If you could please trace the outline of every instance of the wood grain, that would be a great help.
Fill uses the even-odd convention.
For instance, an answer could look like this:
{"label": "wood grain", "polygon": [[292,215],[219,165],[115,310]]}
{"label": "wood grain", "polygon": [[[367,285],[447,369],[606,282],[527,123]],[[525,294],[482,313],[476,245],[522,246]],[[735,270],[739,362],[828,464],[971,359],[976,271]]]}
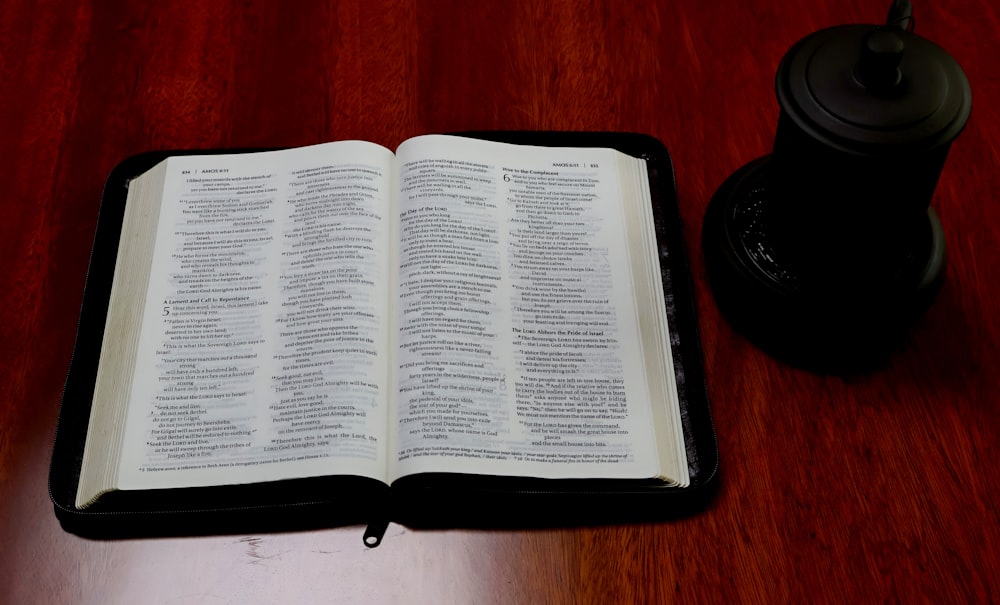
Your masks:
{"label": "wood grain", "polygon": [[[1000,364],[1000,119],[994,107],[1000,104],[1000,11],[992,0],[916,3],[916,31],[945,47],[965,68],[973,89],[973,116],[949,156],[934,202],[949,240],[949,276],[939,299],[887,367],[873,374],[849,379],[813,375],[781,365],[743,340],[722,320],[709,293],[700,252],[700,221],[714,189],[738,166],[769,151],[777,118],[772,81],[779,58],[793,42],[822,26],[882,20],[888,1],[665,2],[344,0],[340,2],[0,0],[0,260],[0,545],[0,603],[136,603],[369,602],[473,603],[750,602],[781,603],[983,603],[1000,601],[1000,491],[997,486]],[[416,531],[392,524],[381,548],[367,550],[356,527],[290,534],[104,542],[85,541],[60,530],[45,491],[48,458],[65,372],[68,367],[103,180],[114,164],[134,152],[166,148],[298,145],[358,137],[390,146],[416,134],[467,129],[637,130],[659,137],[671,150],[698,302],[708,377],[723,467],[721,489],[709,511],[672,523],[535,531]]]}

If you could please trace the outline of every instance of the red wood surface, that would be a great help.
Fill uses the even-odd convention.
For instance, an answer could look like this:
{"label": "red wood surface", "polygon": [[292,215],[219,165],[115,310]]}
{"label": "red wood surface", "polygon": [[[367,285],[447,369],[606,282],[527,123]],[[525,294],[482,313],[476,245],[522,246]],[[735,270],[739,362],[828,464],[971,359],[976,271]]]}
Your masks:
{"label": "red wood surface", "polygon": [[[0,509],[0,603],[137,603],[366,602],[481,603],[551,602],[982,603],[1000,601],[1000,524],[998,518],[1000,311],[999,104],[1000,13],[994,0],[916,2],[916,31],[947,48],[965,68],[973,89],[973,117],[952,150],[934,200],[950,245],[949,276],[938,300],[887,368],[850,379],[812,375],[775,362],[739,337],[721,318],[707,288],[699,236],[702,216],[714,189],[738,166],[769,151],[777,116],[772,77],[781,55],[795,40],[823,26],[881,20],[889,3],[840,0],[613,2],[530,0],[507,2],[345,0],[341,2],[0,0]],[[382,547],[366,550],[358,527],[288,534],[97,542],[65,534],[52,513],[46,490],[47,466],[63,381],[69,363],[103,179],[114,164],[129,154],[161,148],[281,146],[360,137],[392,147],[412,135],[469,129],[633,130],[658,136],[671,150],[699,308],[707,372],[722,460],[722,487],[708,511],[670,523],[538,531],[418,531],[391,524]]]}

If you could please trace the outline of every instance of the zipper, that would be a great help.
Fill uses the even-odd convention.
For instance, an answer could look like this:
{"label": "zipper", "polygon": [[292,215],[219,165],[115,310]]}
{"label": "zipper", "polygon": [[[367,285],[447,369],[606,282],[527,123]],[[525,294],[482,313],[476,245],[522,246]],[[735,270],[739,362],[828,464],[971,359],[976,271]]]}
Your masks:
{"label": "zipper", "polygon": [[[708,422],[708,427],[712,442],[712,454],[713,466],[708,477],[703,481],[706,485],[711,483],[718,473],[720,461],[717,432],[711,410],[712,406],[709,395],[707,378],[705,370],[705,360],[702,343],[693,283],[693,274],[691,270],[690,261],[685,250],[684,264],[687,265],[686,280],[689,293],[689,308],[694,329],[694,345],[693,350],[701,373],[701,384],[704,395],[705,417]],[[676,174],[673,168],[672,160],[667,150],[666,160],[670,168],[671,184],[674,193],[675,205],[675,217],[680,225],[679,201],[677,195]]]}
{"label": "zipper", "polygon": [[[693,349],[701,374],[701,384],[704,395],[705,416],[708,422],[708,427],[712,443],[712,454],[713,466],[708,477],[704,479],[704,484],[709,485],[718,473],[720,461],[717,433],[711,409],[711,402],[708,389],[707,377],[705,371],[705,359],[702,344],[693,284],[693,276],[687,251],[684,250],[684,263],[687,267],[686,280],[689,293],[689,308],[694,329],[694,344]],[[676,177],[671,158],[667,150],[666,160],[670,169],[671,179],[671,186],[673,190],[675,203],[674,205],[675,217],[679,225],[681,224],[677,192]]]}
{"label": "zipper", "polygon": [[[651,152],[643,152],[638,156],[646,161],[655,165],[664,163],[669,170],[670,176],[670,185],[673,193],[672,216],[666,218],[676,220],[678,231],[681,235],[681,239],[678,243],[681,248],[680,252],[682,263],[686,267],[685,276],[686,286],[689,293],[687,305],[693,327],[693,344],[690,348],[691,354],[700,369],[701,386],[704,396],[705,418],[708,424],[708,431],[712,444],[711,452],[713,465],[708,475],[701,483],[706,486],[713,481],[719,471],[719,450],[717,433],[712,413],[705,367],[705,359],[701,340],[690,259],[684,246],[682,225],[680,217],[676,178],[672,160],[669,151],[663,146],[664,155],[660,156]],[[675,276],[671,270],[671,281]]]}
{"label": "zipper", "polygon": [[363,542],[367,548],[375,548],[380,545],[389,524],[389,520],[384,517],[379,517],[369,522],[363,535]]}

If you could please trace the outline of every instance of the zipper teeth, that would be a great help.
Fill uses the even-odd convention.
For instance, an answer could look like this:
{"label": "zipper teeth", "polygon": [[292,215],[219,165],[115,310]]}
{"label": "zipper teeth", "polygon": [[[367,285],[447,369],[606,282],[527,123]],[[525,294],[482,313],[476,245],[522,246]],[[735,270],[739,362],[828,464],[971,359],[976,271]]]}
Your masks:
{"label": "zipper teeth", "polygon": [[696,493],[704,490],[708,487],[707,482],[699,482],[688,487],[666,486],[661,487],[649,486],[653,489],[640,489],[636,488],[626,489],[600,489],[574,490],[538,489],[516,490],[475,490],[478,491],[525,495],[533,494],[540,495],[600,495],[605,496],[614,494],[663,497],[665,493],[673,493],[678,495]]}
{"label": "zipper teeth", "polygon": [[55,502],[55,506],[64,511],[77,515],[97,517],[106,516],[127,516],[164,515],[171,514],[182,515],[204,513],[233,512],[259,510],[275,510],[287,508],[297,508],[332,504],[334,500],[320,500],[316,501],[282,503],[280,504],[245,505],[226,507],[208,507],[193,509],[172,510],[168,509],[146,509],[122,511],[94,511],[83,509],[69,508]]}
{"label": "zipper teeth", "polygon": [[[704,396],[705,415],[707,419],[712,443],[713,463],[711,471],[704,481],[705,485],[709,485],[718,473],[720,461],[717,433],[711,409],[711,401],[709,395],[707,377],[705,371],[705,362],[699,325],[693,283],[693,273],[690,268],[690,260],[683,245],[681,245],[685,263],[688,268],[685,278],[689,292],[689,305],[694,333],[694,347],[701,376],[701,380]],[[665,155],[670,169],[671,181],[675,202],[674,206],[676,219],[680,227],[681,223],[677,198],[676,174],[668,150]]]}
{"label": "zipper teeth", "polygon": [[[685,263],[689,266],[686,275],[687,286],[689,291],[689,305],[692,315],[692,324],[694,332],[694,347],[701,376],[701,383],[704,395],[705,416],[707,420],[712,442],[713,463],[711,471],[704,481],[707,486],[718,475],[720,460],[718,438],[713,415],[711,410],[712,406],[708,388],[708,383],[705,368],[705,360],[699,326],[693,281],[693,273],[690,269],[690,260],[685,253]],[[677,198],[676,175],[668,152],[667,156],[671,174],[671,178],[675,199]],[[675,207],[677,220],[680,225],[679,202]]]}
{"label": "zipper teeth", "polygon": [[[719,470],[719,448],[716,428],[711,410],[711,403],[708,390],[708,385],[698,319],[697,308],[693,283],[693,273],[690,268],[690,260],[684,247],[682,223],[680,217],[676,178],[672,160],[669,151],[664,148],[663,162],[669,170],[673,195],[672,214],[670,218],[676,221],[678,230],[682,237],[678,244],[679,252],[674,253],[681,255],[682,264],[687,266],[684,279],[689,293],[687,308],[690,312],[693,329],[693,351],[697,365],[700,369],[702,392],[704,393],[705,419],[707,419],[709,432],[711,440],[712,466],[707,475],[698,485],[703,486],[709,485],[717,475]],[[657,154],[645,152],[640,156],[649,161],[657,162]]]}

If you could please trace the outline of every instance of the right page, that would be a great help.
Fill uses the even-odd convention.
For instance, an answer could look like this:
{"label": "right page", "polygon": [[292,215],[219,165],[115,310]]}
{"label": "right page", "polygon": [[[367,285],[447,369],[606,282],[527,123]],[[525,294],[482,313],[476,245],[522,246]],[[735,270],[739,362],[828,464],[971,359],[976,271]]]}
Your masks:
{"label": "right page", "polygon": [[407,140],[397,151],[399,197],[394,237],[398,258],[393,335],[395,396],[390,406],[390,479],[426,471],[553,478],[656,478],[684,486],[688,480],[644,162],[609,149],[532,147],[445,136],[428,136]]}

